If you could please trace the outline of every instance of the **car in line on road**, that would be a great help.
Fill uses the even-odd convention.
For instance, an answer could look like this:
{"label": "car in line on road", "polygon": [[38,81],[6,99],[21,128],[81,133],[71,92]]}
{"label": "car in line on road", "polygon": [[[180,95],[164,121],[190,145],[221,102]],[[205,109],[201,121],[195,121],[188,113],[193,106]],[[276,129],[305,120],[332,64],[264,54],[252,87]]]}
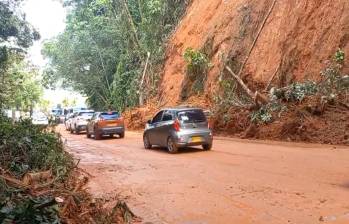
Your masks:
{"label": "car in line on road", "polygon": [[98,112],[94,113],[93,117],[90,119],[87,125],[86,134],[87,138],[91,138],[92,134],[96,140],[100,140],[104,135],[109,135],[111,138],[115,134],[119,136],[120,138],[124,138],[125,136],[125,129],[124,120],[118,112],[114,111],[109,111],[111,112]]}
{"label": "car in line on road", "polygon": [[32,123],[35,125],[47,125],[49,124],[49,120],[47,116],[43,113],[41,112],[37,112],[32,115]]}
{"label": "car in line on road", "polygon": [[87,124],[94,114],[94,111],[92,110],[83,110],[85,111],[81,111],[74,113],[73,117],[71,118],[70,131],[72,133],[76,132],[74,133],[78,134],[83,131],[86,131]]}
{"label": "car in line on road", "polygon": [[211,150],[213,142],[213,135],[206,117],[202,109],[198,108],[183,107],[169,108],[159,111],[153,118],[147,122],[143,135],[144,148],[151,149],[154,144],[161,147],[166,147],[170,153],[177,153],[179,148],[183,148],[189,146],[202,146],[204,150]]}
{"label": "car in line on road", "polygon": [[72,120],[74,116],[74,113],[68,113],[65,118],[64,124],[67,131],[70,131],[71,127]]}

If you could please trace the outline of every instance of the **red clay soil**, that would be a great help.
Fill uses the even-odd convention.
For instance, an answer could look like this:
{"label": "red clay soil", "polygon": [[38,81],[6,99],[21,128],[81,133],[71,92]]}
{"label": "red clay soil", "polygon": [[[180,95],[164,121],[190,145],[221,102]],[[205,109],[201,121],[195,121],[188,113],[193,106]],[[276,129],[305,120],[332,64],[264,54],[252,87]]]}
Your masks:
{"label": "red clay soil", "polygon": [[[294,80],[302,80],[306,78],[318,79],[325,60],[332,56],[336,49],[340,47],[349,55],[349,2],[341,0],[329,1],[306,0],[302,1],[277,1],[275,6],[260,35],[242,76],[248,75],[258,82],[266,83],[279,67],[279,74],[281,81],[286,82]],[[209,73],[206,88],[211,94],[217,86],[217,80],[224,64],[230,60],[235,60],[235,64],[240,65],[245,58],[268,11],[272,4],[273,0],[236,0],[232,1],[218,0],[194,0],[169,43],[160,93],[160,98],[163,104],[174,105],[178,103],[184,77],[186,64],[183,58],[183,54],[187,48],[204,49],[211,59],[212,67]],[[348,71],[348,66],[344,69]]]}
{"label": "red clay soil", "polygon": [[[237,0],[233,1],[219,0],[193,0],[186,13],[169,42],[167,49],[163,75],[157,99],[143,107],[126,112],[125,118],[130,129],[143,129],[145,122],[153,116],[159,108],[183,104],[195,106],[214,111],[213,100],[218,93],[219,79],[224,79],[226,75],[223,71],[224,65],[229,65],[236,74],[245,59],[274,0]],[[248,86],[254,90],[260,90],[265,88],[271,76],[276,73],[272,86],[284,86],[293,82],[307,79],[318,80],[326,61],[333,56],[334,52],[340,47],[349,56],[349,1],[338,0],[332,1],[312,0],[302,1],[277,1],[258,38],[241,76]],[[271,124],[255,126],[250,123],[250,111],[246,109],[232,108],[227,112],[217,114],[210,119],[217,134],[251,138],[336,144],[348,144],[349,120],[348,109],[341,107],[328,107],[322,115],[309,115],[304,108],[305,101],[302,105],[288,105],[289,110]],[[203,51],[207,54],[212,65],[207,78],[204,96],[192,96],[183,103],[180,99],[186,72],[186,64],[183,57],[184,52],[189,47]],[[346,57],[343,70],[344,75],[349,72],[349,57]]]}

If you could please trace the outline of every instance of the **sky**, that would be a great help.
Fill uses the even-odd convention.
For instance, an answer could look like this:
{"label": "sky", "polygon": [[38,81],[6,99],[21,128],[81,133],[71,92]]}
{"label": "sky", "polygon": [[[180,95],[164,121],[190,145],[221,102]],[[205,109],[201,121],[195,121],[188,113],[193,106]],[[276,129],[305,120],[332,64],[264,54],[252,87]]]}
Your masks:
{"label": "sky", "polygon": [[[28,58],[33,64],[37,66],[41,69],[45,66],[46,62],[41,54],[42,45],[45,40],[52,38],[65,30],[65,24],[66,12],[59,0],[26,0],[23,5],[23,10],[26,15],[27,21],[33,25],[39,32],[41,36],[40,40],[34,43],[34,44],[29,50]],[[81,95],[77,93],[65,90],[60,89],[56,90],[45,90],[44,94],[44,98],[51,101],[52,106],[56,105],[60,103],[66,98],[77,98],[78,105],[84,104],[85,99]]]}

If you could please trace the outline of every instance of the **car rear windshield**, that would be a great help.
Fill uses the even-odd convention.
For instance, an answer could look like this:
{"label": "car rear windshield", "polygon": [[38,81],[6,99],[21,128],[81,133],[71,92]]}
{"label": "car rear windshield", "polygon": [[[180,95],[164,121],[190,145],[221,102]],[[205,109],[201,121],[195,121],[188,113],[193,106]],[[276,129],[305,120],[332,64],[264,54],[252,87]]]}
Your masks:
{"label": "car rear windshield", "polygon": [[94,112],[80,112],[78,116],[91,117],[93,116]]}
{"label": "car rear windshield", "polygon": [[204,122],[206,121],[206,117],[202,110],[195,109],[193,110],[178,111],[177,113],[177,116],[179,120],[185,123],[193,123]]}
{"label": "car rear windshield", "polygon": [[120,116],[118,112],[103,112],[105,113],[101,113],[100,117],[106,120],[111,120],[118,119]]}

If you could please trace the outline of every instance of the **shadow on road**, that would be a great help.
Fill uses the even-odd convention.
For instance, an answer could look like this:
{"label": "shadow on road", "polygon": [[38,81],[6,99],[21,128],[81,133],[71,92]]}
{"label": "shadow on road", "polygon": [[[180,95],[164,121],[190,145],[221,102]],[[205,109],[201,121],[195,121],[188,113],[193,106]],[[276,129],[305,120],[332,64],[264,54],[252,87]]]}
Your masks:
{"label": "shadow on road", "polygon": [[[177,154],[195,153],[203,152],[205,152],[204,150],[198,147],[199,148],[193,147],[187,147],[185,148],[180,148]],[[167,150],[167,148],[163,147],[153,146],[151,150],[151,151],[155,151],[156,152],[170,154]]]}

